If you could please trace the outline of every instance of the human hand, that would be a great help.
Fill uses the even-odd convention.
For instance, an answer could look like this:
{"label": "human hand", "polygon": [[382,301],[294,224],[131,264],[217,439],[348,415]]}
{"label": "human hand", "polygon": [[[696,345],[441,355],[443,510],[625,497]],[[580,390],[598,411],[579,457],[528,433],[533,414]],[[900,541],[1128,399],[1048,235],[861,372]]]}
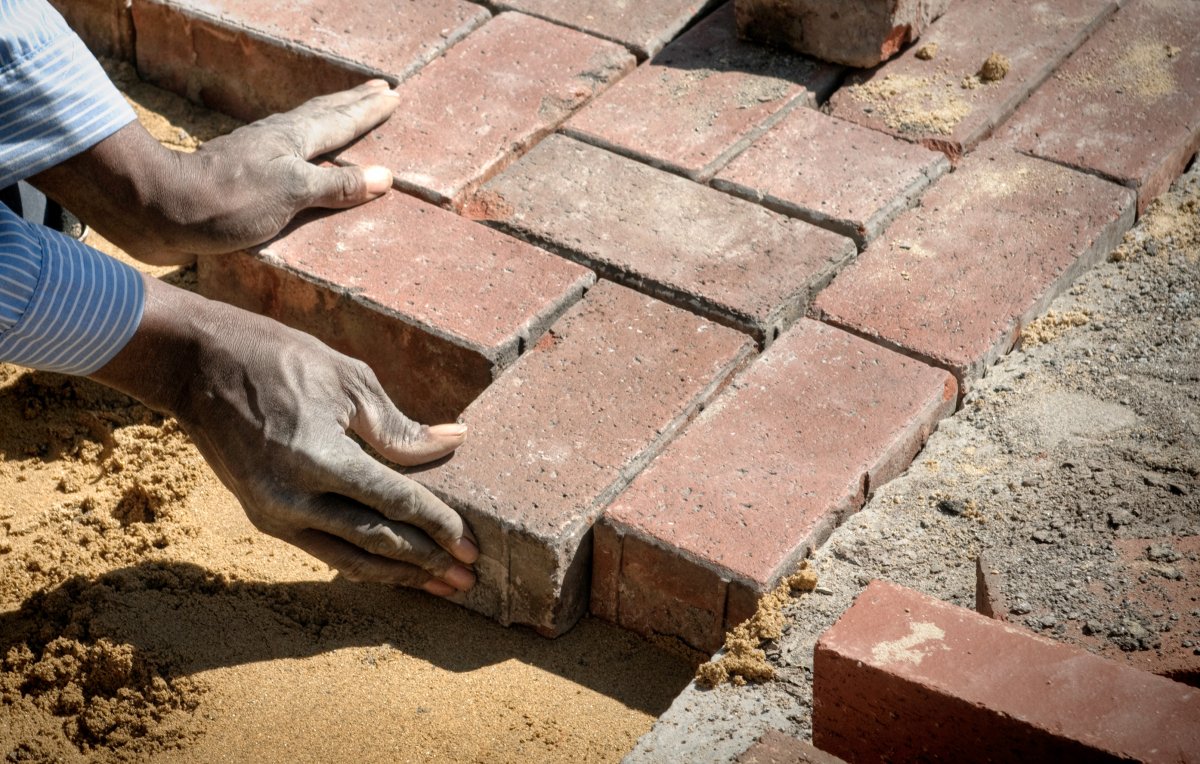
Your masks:
{"label": "human hand", "polygon": [[315,98],[289,112],[273,115],[205,143],[194,153],[175,152],[162,146],[136,121],[90,149],[30,179],[32,183],[134,257],[156,264],[185,264],[196,255],[234,251],[271,239],[300,211],[310,207],[345,208],[377,198],[391,188],[392,174],[384,167],[320,167],[308,161],[348,144],[388,118],[400,102],[384,80],[372,80],[353,89]]}
{"label": "human hand", "polygon": [[271,320],[147,279],[147,302],[142,324],[129,344],[92,378],[135,395],[153,408],[175,415],[224,484],[237,496],[254,526],[312,554],[354,580],[415,586],[442,597],[470,588],[476,580],[470,568],[479,551],[460,517],[423,487],[369,457],[348,433],[353,431],[390,460],[407,467],[444,457],[464,441],[466,428],[461,425],[420,426],[403,416],[391,403],[368,366],[334,351],[314,338]]}

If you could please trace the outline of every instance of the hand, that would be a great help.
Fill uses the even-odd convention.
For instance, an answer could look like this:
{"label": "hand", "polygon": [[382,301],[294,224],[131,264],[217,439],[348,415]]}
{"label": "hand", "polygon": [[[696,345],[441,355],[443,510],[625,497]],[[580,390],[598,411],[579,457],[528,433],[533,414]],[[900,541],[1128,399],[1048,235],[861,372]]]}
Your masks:
{"label": "hand", "polygon": [[468,566],[478,558],[478,547],[459,516],[430,492],[367,455],[347,433],[353,431],[390,460],[407,466],[443,458],[464,441],[466,427],[454,424],[423,427],[396,411],[367,365],[336,352],[314,338],[272,320],[194,295],[147,277],[147,303],[142,323],[131,342],[92,378],[133,395],[153,408],[176,416],[224,484],[238,497],[251,521],[264,532],[295,545],[354,579],[412,586],[443,597],[470,588],[476,580]]}
{"label": "hand", "polygon": [[163,147],[136,121],[86,151],[30,179],[32,183],[123,249],[139,259],[156,264],[186,264],[198,254],[230,252],[272,239],[299,211],[311,207],[343,208],[366,202],[383,194],[391,187],[392,175],[385,167],[318,167],[308,161],[347,144],[387,119],[400,102],[385,81],[375,79],[353,89],[313,99],[291,111],[266,118],[203,144],[195,153],[180,153]]}

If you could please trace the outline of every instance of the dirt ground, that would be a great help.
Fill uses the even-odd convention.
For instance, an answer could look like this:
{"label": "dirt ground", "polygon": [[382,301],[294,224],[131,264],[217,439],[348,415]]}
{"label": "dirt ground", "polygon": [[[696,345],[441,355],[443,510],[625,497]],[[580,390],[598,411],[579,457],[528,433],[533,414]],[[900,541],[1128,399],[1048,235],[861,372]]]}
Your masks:
{"label": "dirt ground", "polygon": [[[8,761],[282,761],[293,762],[456,761],[615,761],[625,754],[691,678],[695,663],[590,618],[556,642],[496,624],[423,594],[347,583],[301,552],[256,532],[175,423],[88,381],[0,365],[0,649],[0,751]],[[137,81],[129,68],[113,67],[112,74],[131,97],[143,121],[160,140],[183,150],[236,125]],[[195,282],[192,270],[154,272],[186,288]],[[88,243],[120,256],[94,232]]]}

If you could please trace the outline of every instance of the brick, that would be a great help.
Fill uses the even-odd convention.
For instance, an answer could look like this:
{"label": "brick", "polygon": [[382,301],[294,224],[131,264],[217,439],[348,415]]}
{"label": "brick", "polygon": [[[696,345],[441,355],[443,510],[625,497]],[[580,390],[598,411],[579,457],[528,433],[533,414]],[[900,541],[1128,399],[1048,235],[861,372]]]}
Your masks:
{"label": "brick", "polygon": [[339,350],[368,362],[401,409],[423,422],[452,421],[507,366],[514,362],[523,346],[537,340],[549,324],[578,299],[595,278],[588,270],[440,209],[395,192],[361,207],[312,217],[256,252],[201,259],[199,273],[201,292],[269,316],[312,333]]}
{"label": "brick", "polygon": [[745,37],[760,43],[784,47],[829,61],[856,67],[872,67],[893,56],[906,44],[918,38],[930,23],[945,12],[951,0],[735,0],[738,31]]}
{"label": "brick", "polygon": [[832,277],[835,271],[856,252],[852,241],[643,164],[562,136],[552,136],[484,188],[463,211],[598,270],[602,275],[700,313],[768,342],[804,312],[813,292]]}
{"label": "brick", "polygon": [[713,181],[713,187],[765,205],[769,208],[853,238],[861,249],[878,236],[899,213],[915,204],[921,193],[951,167],[944,155],[809,109],[796,109],[721,171]]}
{"label": "brick", "polygon": [[548,637],[564,632],[586,611],[592,556],[592,526],[604,507],[746,360],[753,347],[743,335],[610,282],[599,282],[550,332],[478,398],[463,414],[473,433],[450,461],[413,476],[462,513],[479,540],[482,558],[476,567],[480,582],[461,599],[464,605],[505,623],[529,624]]}
{"label": "brick", "polygon": [[807,742],[799,740],[778,730],[768,730],[735,760],[735,764],[844,764],[842,760],[816,748]]}
{"label": "brick", "polygon": [[813,742],[820,748],[850,761],[985,760],[996,762],[1061,761],[1114,761],[1179,762],[1200,760],[1200,691],[1090,654],[884,581],[873,581],[852,606],[817,642],[814,657]]}
{"label": "brick", "polygon": [[505,12],[397,89],[401,102],[397,115],[340,155],[342,160],[357,164],[381,164],[393,170],[397,188],[449,207],[550,133],[572,113],[634,66],[634,58],[617,45],[528,16]]}
{"label": "brick", "polygon": [[692,20],[718,0],[623,0],[617,8],[610,0],[495,0],[494,4],[499,8],[524,12],[592,35],[619,43],[634,52],[641,60],[658,52]]}
{"label": "brick", "polygon": [[134,60],[133,23],[129,0],[51,0],[51,4],[61,13],[70,26],[96,56],[117,58],[123,60]]}
{"label": "brick", "polygon": [[1101,179],[1010,152],[971,154],[956,170],[926,192],[920,206],[901,215],[881,237],[814,300],[814,312],[823,319],[919,357],[953,372],[964,389],[1013,346],[1023,325],[1040,313],[1078,274],[1112,250],[1132,223],[1134,209],[1132,192]]}
{"label": "brick", "polygon": [[384,77],[394,82],[405,79],[484,22],[491,15],[480,6],[460,0],[402,0],[382,10],[380,4],[369,0],[281,2],[274,0],[133,0],[137,63],[142,78],[215,109],[248,121],[294,107],[313,97],[352,87],[372,77]]}
{"label": "brick", "polygon": [[1023,152],[1098,174],[1137,190],[1139,215],[1153,198],[1166,190],[1200,147],[1200,4],[1170,0],[1145,0],[1123,6],[1020,110],[1003,136]]}
{"label": "brick", "polygon": [[828,96],[840,75],[840,68],[740,41],[734,32],[732,3],[727,3],[572,118],[563,127],[564,134],[703,182],[793,106],[814,107]]}
{"label": "brick", "polygon": [[671,634],[706,652],[719,646],[726,630],[750,615],[755,601],[827,537],[844,516],[859,509],[870,491],[904,471],[938,421],[953,412],[957,390],[950,374],[806,318],[778,340],[608,507],[600,524],[623,545],[619,568],[594,569],[594,587],[619,591],[615,622],[642,633]]}
{"label": "brick", "polygon": [[[829,100],[833,115],[943,151],[954,161],[986,139],[1116,7],[1114,0],[1065,0],[1031,5],[1023,0],[955,0],[946,13],[924,33],[921,43],[876,70],[855,75]],[[1011,66],[1003,79],[986,83],[978,82],[977,72],[993,52],[1006,56]],[[927,61],[917,57],[917,52],[928,45],[937,45],[935,57]]]}
{"label": "brick", "polygon": [[987,556],[981,554],[976,560],[976,589],[975,593],[976,611],[985,616],[998,620],[1004,621],[1008,620],[1009,607],[1003,591],[1005,578],[1002,572],[992,565]]}

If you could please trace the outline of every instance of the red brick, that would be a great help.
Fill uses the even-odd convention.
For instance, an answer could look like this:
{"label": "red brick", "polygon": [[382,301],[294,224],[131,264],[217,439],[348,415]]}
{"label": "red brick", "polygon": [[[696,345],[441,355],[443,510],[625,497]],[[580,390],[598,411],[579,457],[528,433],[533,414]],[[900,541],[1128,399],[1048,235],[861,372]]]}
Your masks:
{"label": "red brick", "polygon": [[1200,691],[1093,655],[886,582],[873,581],[835,625],[818,640],[814,657],[813,743],[849,761],[922,760],[1017,762],[1044,761],[1114,761],[1179,762],[1200,760]]}
{"label": "red brick", "polygon": [[856,253],[850,240],[615,154],[560,136],[551,136],[501,176],[491,181],[464,211],[520,236],[537,242],[600,271],[604,276],[696,311],[768,342],[804,312],[813,291],[829,280],[838,267]]}
{"label": "red brick", "polygon": [[[1032,5],[1024,0],[954,0],[947,12],[922,35],[921,43],[876,70],[851,77],[830,101],[833,115],[942,150],[955,160],[991,134],[1117,6],[1113,0],[1066,0]],[[993,52],[1004,55],[1011,63],[1007,76],[997,81],[964,88],[964,79],[975,75]],[[923,61],[915,54],[927,45],[937,45],[935,58]]]}
{"label": "red brick", "polygon": [[133,20],[127,0],[50,0],[51,4],[61,13],[70,26],[96,56],[112,57],[124,60],[134,60]]}
{"label": "red brick", "polygon": [[777,730],[769,730],[735,760],[735,764],[844,764],[842,760],[816,748],[809,743],[797,739]]}
{"label": "red brick", "polygon": [[593,524],[605,506],[744,362],[753,347],[743,335],[609,282],[599,282],[550,332],[478,398],[463,414],[473,433],[450,461],[414,476],[462,513],[480,541],[479,583],[463,599],[463,603],[504,623],[528,623],[551,637],[569,628],[587,608]]}
{"label": "red brick", "polygon": [[774,51],[737,40],[732,17],[732,3],[727,3],[566,123],[562,131],[571,136],[703,182],[793,105],[813,107],[833,89],[841,70],[800,56]]}
{"label": "red brick", "polygon": [[614,44],[522,14],[505,12],[397,89],[401,104],[393,118],[341,155],[342,160],[357,164],[381,164],[393,170],[398,188],[441,205],[452,205],[536,143],[591,98],[634,67],[634,57]]}
{"label": "red brick", "polygon": [[1200,4],[1175,0],[1144,0],[1123,6],[1019,111],[1003,138],[1013,141],[1018,150],[1103,176],[1137,190],[1139,215],[1154,197],[1165,191],[1200,147]]}
{"label": "red brick", "polygon": [[[616,622],[643,633],[667,633],[709,652],[719,646],[724,631],[749,614],[748,602],[774,586],[809,551],[821,543],[844,516],[860,508],[868,491],[902,473],[940,419],[953,412],[957,390],[949,374],[807,318],[781,337],[609,507],[601,521],[623,539]],[[753,598],[737,597],[727,607],[720,581],[755,593]],[[635,564],[647,547],[655,549],[655,564]],[[614,588],[600,570],[594,571],[595,586]],[[727,608],[734,623],[723,623]]]}
{"label": "red brick", "polygon": [[941,154],[812,110],[796,109],[734,160],[713,181],[713,186],[852,238],[861,248],[877,237],[900,212],[914,205],[922,192],[949,169],[949,162]]}
{"label": "red brick", "polygon": [[1012,347],[1023,325],[1041,312],[1082,271],[1112,250],[1133,221],[1133,195],[1125,188],[1049,163],[1004,151],[968,156],[958,169],[927,191],[919,206],[896,219],[885,236],[867,250],[815,299],[814,310],[827,321],[916,355],[953,372],[964,388],[984,374],[986,368]]}
{"label": "red brick", "polygon": [[718,0],[623,0],[617,8],[610,0],[494,0],[497,7],[531,14],[598,37],[617,42],[635,52],[641,60],[655,54],[693,19]]}
{"label": "red brick", "polygon": [[399,406],[412,416],[426,422],[451,421],[507,366],[515,361],[522,346],[536,340],[550,323],[579,298],[595,277],[585,269],[436,207],[395,192],[363,206],[322,216],[294,227],[254,255],[247,253],[200,260],[200,286],[203,293],[270,316],[319,336],[334,348],[369,362]]}
{"label": "red brick", "polygon": [[138,70],[144,79],[246,121],[294,107],[315,96],[349,88],[373,77],[385,77],[394,82],[408,77],[485,21],[491,15],[480,6],[460,0],[402,0],[384,7],[370,0],[305,1],[296,3],[268,0],[133,0]]}
{"label": "red brick", "polygon": [[856,67],[872,67],[893,56],[907,43],[918,38],[930,23],[945,12],[951,0],[736,0],[738,30],[743,36],[761,43],[785,47],[829,61]]}

